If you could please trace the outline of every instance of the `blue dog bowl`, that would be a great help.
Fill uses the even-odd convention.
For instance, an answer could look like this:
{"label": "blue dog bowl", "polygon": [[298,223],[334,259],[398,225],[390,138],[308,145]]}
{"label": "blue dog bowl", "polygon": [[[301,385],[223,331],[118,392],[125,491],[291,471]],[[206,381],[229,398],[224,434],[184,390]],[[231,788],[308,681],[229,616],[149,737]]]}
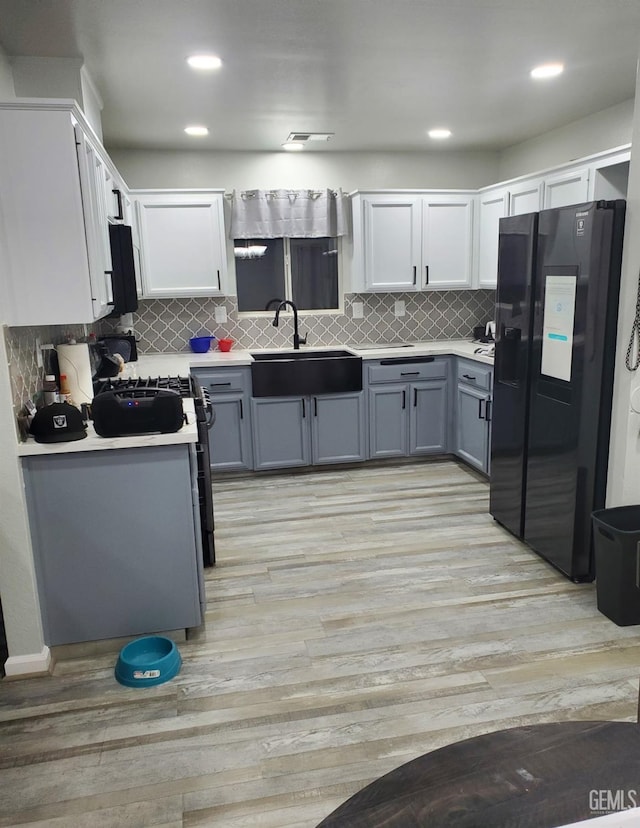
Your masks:
{"label": "blue dog bowl", "polygon": [[211,342],[217,338],[211,334],[206,336],[199,336],[190,338],[189,343],[192,351],[196,353],[205,353],[210,350]]}
{"label": "blue dog bowl", "polygon": [[144,687],[155,686],[168,681],[177,675],[181,666],[181,656],[174,642],[166,637],[156,636],[147,636],[135,640],[126,645],[120,652],[115,669],[115,678],[121,684],[130,687]]}

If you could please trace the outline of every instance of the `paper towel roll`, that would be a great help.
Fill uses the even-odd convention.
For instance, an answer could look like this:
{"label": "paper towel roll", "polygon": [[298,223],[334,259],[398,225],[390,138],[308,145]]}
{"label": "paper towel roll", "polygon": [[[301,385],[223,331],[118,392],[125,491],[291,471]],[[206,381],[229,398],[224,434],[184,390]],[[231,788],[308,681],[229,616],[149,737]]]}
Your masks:
{"label": "paper towel roll", "polygon": [[93,399],[93,384],[88,345],[84,343],[59,345],[56,347],[58,358],[60,374],[66,374],[69,388],[73,402],[78,408],[83,403],[91,403]]}

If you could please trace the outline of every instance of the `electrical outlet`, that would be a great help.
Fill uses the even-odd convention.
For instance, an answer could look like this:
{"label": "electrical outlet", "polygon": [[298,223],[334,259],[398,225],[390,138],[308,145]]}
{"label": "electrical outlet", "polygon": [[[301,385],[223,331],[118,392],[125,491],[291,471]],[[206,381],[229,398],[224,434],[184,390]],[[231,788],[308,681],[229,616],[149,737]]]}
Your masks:
{"label": "electrical outlet", "polygon": [[364,316],[364,306],[363,302],[352,302],[352,319],[362,319]]}
{"label": "electrical outlet", "polygon": [[39,337],[35,341],[35,346],[36,364],[39,369],[43,368],[43,362],[41,341]]}
{"label": "electrical outlet", "polygon": [[215,315],[215,321],[218,323],[227,323],[227,312],[225,307],[221,306],[216,306],[214,311]]}
{"label": "electrical outlet", "polygon": [[405,317],[405,300],[396,300],[394,307],[394,313],[396,317]]}

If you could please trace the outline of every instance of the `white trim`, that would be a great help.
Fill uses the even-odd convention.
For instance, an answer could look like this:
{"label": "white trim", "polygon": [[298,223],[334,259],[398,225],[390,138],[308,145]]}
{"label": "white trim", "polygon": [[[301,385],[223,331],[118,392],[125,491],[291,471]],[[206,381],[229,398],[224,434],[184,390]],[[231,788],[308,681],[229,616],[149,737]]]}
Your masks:
{"label": "white trim", "polygon": [[6,661],[4,667],[7,678],[22,676],[45,675],[49,675],[52,665],[52,657],[49,647],[45,645],[40,653],[31,654],[16,656],[10,656]]}

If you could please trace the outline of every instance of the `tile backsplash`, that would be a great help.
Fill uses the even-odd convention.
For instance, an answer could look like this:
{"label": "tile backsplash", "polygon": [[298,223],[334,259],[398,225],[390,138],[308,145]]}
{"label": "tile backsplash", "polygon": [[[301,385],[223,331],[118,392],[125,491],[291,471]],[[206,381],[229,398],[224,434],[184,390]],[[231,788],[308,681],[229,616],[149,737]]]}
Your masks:
{"label": "tile backsplash", "polygon": [[[345,296],[344,313],[303,314],[300,318],[300,330],[310,346],[420,340],[470,338],[474,325],[483,324],[494,317],[495,292],[485,291],[442,291],[425,293],[351,294]],[[272,316],[239,316],[236,296],[218,299],[179,299],[142,301],[134,319],[134,328],[139,340],[139,352],[180,352],[189,350],[188,340],[191,336],[206,332],[232,337],[240,348],[283,348],[291,345],[293,328],[289,314],[282,317],[279,329],[272,326]],[[17,327],[5,329],[14,409],[17,414],[27,399],[35,397],[42,382],[43,370],[37,366],[36,342],[58,344],[72,337],[81,338],[89,332],[85,326],[48,326],[44,327]],[[223,324],[215,323],[215,307],[225,307],[229,321]],[[363,319],[352,319],[353,302],[363,303]],[[405,302],[405,315],[399,318],[394,315],[395,301]],[[114,320],[101,320],[98,332],[114,330]]]}
{"label": "tile backsplash", "polygon": [[40,345],[51,344],[59,344],[66,341],[71,337],[80,339],[86,335],[87,331],[86,326],[56,326],[12,327],[6,329],[6,341],[12,392],[12,400],[15,413],[21,409],[27,399],[34,399],[41,386],[44,372],[37,364],[36,344],[39,339]]}
{"label": "tile backsplash", "polygon": [[[300,331],[310,346],[380,342],[470,338],[475,325],[485,323],[494,318],[495,291],[487,290],[418,293],[350,294],[345,296],[344,313],[304,314],[300,316]],[[234,338],[237,348],[281,348],[291,345],[293,329],[290,317],[282,316],[279,328],[272,327],[272,316],[239,315],[236,297],[229,296],[224,298],[151,300],[141,301],[138,311],[134,316],[134,329],[140,341],[140,352],[177,352],[189,350],[188,340],[191,336],[207,333]],[[215,323],[215,307],[225,307],[227,314],[227,323]],[[353,302],[363,303],[363,319],[352,319]],[[394,315],[395,301],[404,301],[406,314],[400,318]],[[102,321],[103,330],[111,330],[114,326],[108,321]]]}

